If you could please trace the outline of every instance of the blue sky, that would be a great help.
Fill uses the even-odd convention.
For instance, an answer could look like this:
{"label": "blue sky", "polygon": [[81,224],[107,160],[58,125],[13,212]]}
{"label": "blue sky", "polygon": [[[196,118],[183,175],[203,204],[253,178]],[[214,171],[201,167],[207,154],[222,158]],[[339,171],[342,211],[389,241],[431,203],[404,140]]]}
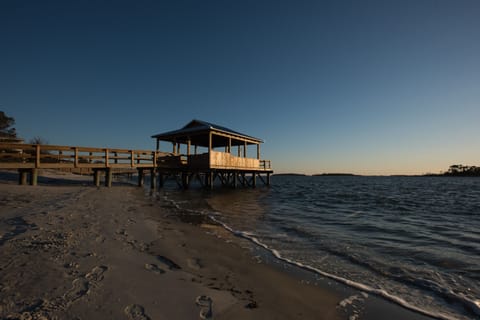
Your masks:
{"label": "blue sky", "polygon": [[179,128],[194,118],[212,122],[265,139],[261,156],[272,160],[276,172],[352,172],[364,174],[394,174],[438,172],[455,163],[480,165],[480,2],[475,0],[275,1],[19,1],[2,0],[0,4],[0,109],[16,119],[17,133],[26,140],[39,135],[52,144],[149,149],[155,148],[152,134]]}

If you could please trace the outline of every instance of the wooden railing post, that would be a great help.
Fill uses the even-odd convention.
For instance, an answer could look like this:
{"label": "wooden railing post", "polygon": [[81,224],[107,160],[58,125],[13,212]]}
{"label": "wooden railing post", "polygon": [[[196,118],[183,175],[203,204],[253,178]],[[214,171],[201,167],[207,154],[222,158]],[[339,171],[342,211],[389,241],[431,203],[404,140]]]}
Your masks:
{"label": "wooden railing post", "polygon": [[105,149],[105,167],[107,167],[108,169],[109,165],[109,150],[107,149]]}
{"label": "wooden railing post", "polygon": [[135,154],[133,150],[130,151],[131,155],[131,167],[133,168],[135,164],[134,160],[134,156]]}
{"label": "wooden railing post", "polygon": [[39,168],[41,163],[41,154],[40,145],[37,144],[35,147],[36,150],[35,155],[36,153],[35,160],[35,168]]}
{"label": "wooden railing post", "polygon": [[75,147],[74,150],[74,167],[77,168],[78,166],[79,155],[78,154],[78,147]]}

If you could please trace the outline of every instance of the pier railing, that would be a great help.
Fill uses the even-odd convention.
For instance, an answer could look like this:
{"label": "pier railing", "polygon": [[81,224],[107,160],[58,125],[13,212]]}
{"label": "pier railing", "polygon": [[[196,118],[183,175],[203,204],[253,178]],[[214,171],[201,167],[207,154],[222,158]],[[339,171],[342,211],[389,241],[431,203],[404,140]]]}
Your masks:
{"label": "pier railing", "polygon": [[227,153],[215,151],[212,151],[207,153],[189,155],[181,154],[173,155],[175,154],[167,154],[164,156],[160,156],[157,160],[158,167],[163,168],[174,168],[194,171],[199,170],[221,169],[228,170],[242,170],[247,171],[251,170],[258,171],[271,171],[271,160],[261,160],[254,158],[237,157]]}
{"label": "pier railing", "polygon": [[271,164],[271,160],[260,160],[260,168],[264,170],[270,170],[272,169]]}
{"label": "pier railing", "polygon": [[22,144],[0,143],[0,168],[7,169],[30,169],[51,168],[55,169],[66,168],[152,168],[157,166],[158,152],[147,150],[136,150],[82,147],[29,144]]}

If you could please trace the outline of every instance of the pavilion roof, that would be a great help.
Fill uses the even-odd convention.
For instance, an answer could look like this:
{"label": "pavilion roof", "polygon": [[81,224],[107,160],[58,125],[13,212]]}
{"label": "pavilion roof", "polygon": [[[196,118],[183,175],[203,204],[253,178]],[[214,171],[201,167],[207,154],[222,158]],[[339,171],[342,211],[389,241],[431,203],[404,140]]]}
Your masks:
{"label": "pavilion roof", "polygon": [[190,139],[191,143],[196,145],[208,147],[209,142],[209,133],[213,131],[216,135],[213,140],[213,146],[216,147],[228,145],[228,139],[231,138],[232,145],[242,145],[246,142],[249,144],[256,144],[263,143],[263,139],[256,138],[233,130],[223,126],[218,125],[208,122],[194,119],[184,126],[183,128],[158,134],[151,137],[163,141],[167,141],[185,143]]}

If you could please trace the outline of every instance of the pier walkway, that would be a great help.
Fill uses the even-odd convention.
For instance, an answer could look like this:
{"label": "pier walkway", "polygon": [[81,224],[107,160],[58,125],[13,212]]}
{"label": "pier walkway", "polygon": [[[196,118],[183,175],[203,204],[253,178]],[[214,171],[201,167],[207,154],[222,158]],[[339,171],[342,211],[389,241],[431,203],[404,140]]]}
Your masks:
{"label": "pier walkway", "polygon": [[244,158],[237,159],[229,154],[213,151],[200,155],[184,155],[177,152],[173,153],[148,150],[139,150],[69,146],[46,145],[14,143],[0,143],[0,169],[18,170],[19,176],[19,184],[37,185],[39,169],[55,169],[93,175],[93,184],[100,186],[101,175],[105,177],[104,184],[109,188],[112,184],[113,173],[138,173],[138,185],[143,186],[145,173],[149,173],[151,187],[155,188],[158,184],[162,187],[166,179],[174,179],[182,188],[188,188],[191,182],[197,180],[203,187],[212,188],[216,180],[223,186],[237,187],[238,185],[255,187],[258,176],[266,185],[270,184],[271,165],[269,160],[262,160],[250,161]]}
{"label": "pier walkway", "polygon": [[166,154],[148,150],[135,150],[81,147],[73,146],[39,145],[23,144],[0,143],[0,169],[16,169],[19,173],[19,184],[27,184],[27,177],[30,185],[37,185],[38,169],[55,169],[92,174],[95,186],[100,186],[100,174],[105,173],[105,186],[111,186],[112,182],[112,176],[114,172],[134,172],[135,168],[143,176],[143,170],[151,170],[153,174],[157,163],[156,161],[159,156],[166,156]]}

